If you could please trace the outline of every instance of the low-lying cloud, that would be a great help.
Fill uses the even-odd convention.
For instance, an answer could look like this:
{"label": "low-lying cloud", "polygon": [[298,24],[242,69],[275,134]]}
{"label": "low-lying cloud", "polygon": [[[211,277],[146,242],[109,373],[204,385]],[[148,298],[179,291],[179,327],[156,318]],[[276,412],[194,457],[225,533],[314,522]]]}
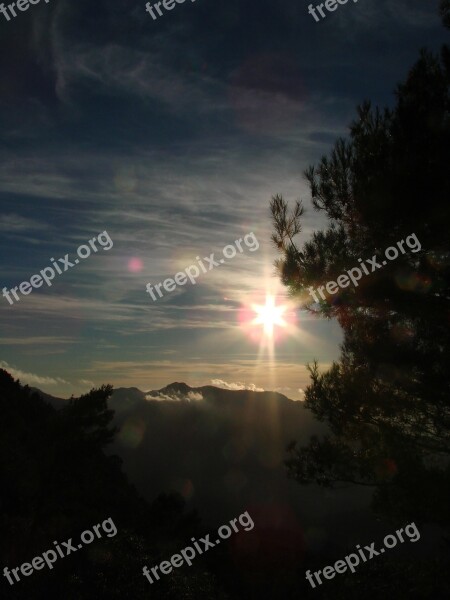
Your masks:
{"label": "low-lying cloud", "polygon": [[202,393],[198,392],[190,391],[187,394],[183,395],[176,394],[172,395],[162,394],[164,393],[158,393],[155,395],[150,394],[146,394],[145,400],[150,401],[158,401],[181,402],[191,402],[200,401],[204,400]]}
{"label": "low-lying cloud", "polygon": [[43,376],[27,372],[25,372],[15,368],[4,361],[0,361],[0,367],[6,370],[15,378],[20,380],[22,384],[35,385],[60,385],[58,384],[71,385],[67,381],[61,378],[57,377],[55,378]]}
{"label": "low-lying cloud", "polygon": [[248,384],[240,382],[235,382],[229,383],[219,379],[212,379],[211,382],[212,385],[223,389],[234,390],[248,390],[256,392],[264,392],[265,390],[259,387],[252,383]]}

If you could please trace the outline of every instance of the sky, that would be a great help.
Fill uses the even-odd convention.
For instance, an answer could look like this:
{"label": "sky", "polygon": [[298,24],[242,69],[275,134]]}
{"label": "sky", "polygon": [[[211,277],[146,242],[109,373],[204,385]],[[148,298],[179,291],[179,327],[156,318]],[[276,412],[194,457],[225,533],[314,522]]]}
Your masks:
{"label": "sky", "polygon": [[[436,51],[445,40],[435,0],[361,0],[343,5],[317,23],[308,12],[308,0],[188,0],[153,21],[142,0],[52,0],[35,5],[8,21],[0,13],[0,122],[2,127],[0,173],[0,288],[12,289],[51,265],[50,258],[75,257],[78,246],[106,231],[114,245],[108,250],[100,249],[51,281],[11,304],[0,295],[0,366],[30,385],[62,398],[83,393],[103,383],[149,390],[180,380],[194,387],[214,383],[223,387],[278,390],[300,401],[309,378],[305,365],[315,359],[326,369],[338,355],[342,337],[338,324],[312,317],[291,302],[285,313],[289,322],[272,344],[264,338],[262,326],[245,327],[243,319],[255,304],[264,305],[266,294],[276,295],[278,304],[287,304],[286,292],[278,281],[273,266],[277,253],[271,242],[270,198],[278,193],[291,202],[302,198],[307,209],[299,244],[327,225],[324,217],[313,210],[302,171],[326,154],[356,116],[355,107],[366,98],[381,106],[393,104],[395,86],[403,80],[424,46]],[[157,284],[196,263],[196,257],[222,256],[222,249],[252,232],[260,245],[254,252],[244,245],[242,253],[153,302],[146,290],[147,283]]]}

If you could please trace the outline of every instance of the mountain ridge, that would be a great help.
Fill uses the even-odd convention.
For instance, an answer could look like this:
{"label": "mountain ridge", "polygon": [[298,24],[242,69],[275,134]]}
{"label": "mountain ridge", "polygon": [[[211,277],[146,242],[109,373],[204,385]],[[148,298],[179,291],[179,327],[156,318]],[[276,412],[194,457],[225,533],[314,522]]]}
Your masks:
{"label": "mountain ridge", "polygon": [[192,387],[183,382],[174,382],[158,390],[151,390],[147,392],[147,396],[164,395],[170,396],[171,394],[175,394],[176,396],[185,395],[192,393],[200,393],[205,394],[209,398],[215,395],[219,392],[223,395],[228,395],[231,397],[236,397],[240,395],[249,395],[256,398],[262,398],[268,395],[281,400],[293,401],[283,394],[273,391],[257,391],[246,389],[241,389],[233,390],[212,385],[207,385],[195,387]]}

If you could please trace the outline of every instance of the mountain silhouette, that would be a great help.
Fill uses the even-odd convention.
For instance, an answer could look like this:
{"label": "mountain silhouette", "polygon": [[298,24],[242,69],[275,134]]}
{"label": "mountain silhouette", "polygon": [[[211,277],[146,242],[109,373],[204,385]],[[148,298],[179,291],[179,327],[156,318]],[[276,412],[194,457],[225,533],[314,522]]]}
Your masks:
{"label": "mountain silhouette", "polygon": [[[326,543],[331,546],[345,542],[349,521],[363,521],[363,513],[368,507],[365,491],[344,490],[335,492],[302,488],[287,478],[284,461],[287,457],[286,447],[295,439],[309,440],[310,435],[323,433],[327,430],[300,401],[293,401],[278,392],[224,389],[211,385],[192,387],[183,382],[174,382],[159,389],[144,392],[134,387],[115,389],[108,405],[115,411],[115,424],[120,430],[110,451],[122,457],[125,474],[150,503],[158,493],[180,493],[187,502],[187,508],[197,510],[206,524],[217,524],[251,506],[256,512],[272,505],[276,511],[291,511],[308,540],[314,538],[310,545]],[[327,537],[317,535],[318,523],[322,528],[326,520]]]}
{"label": "mountain silhouette", "polygon": [[201,395],[203,399],[212,402],[221,402],[225,401],[232,402],[241,401],[252,399],[259,402],[268,402],[272,401],[279,402],[285,402],[290,400],[287,397],[277,392],[266,391],[258,392],[251,390],[244,389],[240,390],[232,390],[220,388],[212,385],[197,387],[191,387],[185,383],[181,382],[174,382],[158,390],[154,390],[147,392],[147,400],[153,398],[158,399],[165,396],[174,400],[189,400],[196,397],[200,399],[197,395]]}
{"label": "mountain silhouette", "polygon": [[[289,513],[303,532],[310,547],[340,547],[346,543],[350,522],[358,522],[360,532],[367,528],[367,535],[371,536],[371,520],[367,518],[370,495],[364,490],[323,491],[314,486],[303,488],[288,479],[284,462],[287,457],[286,449],[294,439],[307,443],[311,435],[321,435],[327,430],[300,401],[294,401],[277,392],[223,389],[212,385],[192,387],[183,382],[174,382],[157,390],[143,391],[135,387],[114,389],[107,406],[115,412],[113,423],[119,430],[107,452],[122,458],[124,472],[147,501],[152,502],[161,494],[179,494],[185,499],[187,510],[197,510],[206,526],[214,526],[250,507],[256,512],[269,510],[281,515]],[[62,407],[67,401],[52,397],[53,406]]]}

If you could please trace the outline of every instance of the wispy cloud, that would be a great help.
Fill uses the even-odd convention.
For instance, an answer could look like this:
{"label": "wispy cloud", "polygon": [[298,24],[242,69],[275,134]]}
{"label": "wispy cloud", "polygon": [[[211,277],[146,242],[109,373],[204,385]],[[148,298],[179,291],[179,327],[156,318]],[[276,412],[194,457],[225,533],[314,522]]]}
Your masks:
{"label": "wispy cloud", "polygon": [[25,217],[12,213],[0,215],[0,230],[3,234],[36,231],[36,230],[43,231],[47,230],[49,227],[47,223],[38,220]]}
{"label": "wispy cloud", "polygon": [[51,336],[31,336],[25,338],[21,337],[3,337],[0,341],[0,345],[17,346],[41,346],[63,345],[72,344],[78,341],[74,338],[70,338],[62,336],[61,337]]}
{"label": "wispy cloud", "polygon": [[79,382],[80,383],[87,386],[94,387],[95,385],[95,383],[91,381],[82,379],[80,379]]}
{"label": "wispy cloud", "polygon": [[0,361],[0,368],[1,368],[9,372],[14,378],[19,379],[21,383],[30,385],[34,386],[35,385],[54,386],[63,384],[66,385],[71,385],[68,381],[58,377],[54,378],[53,377],[43,376],[27,372],[25,372],[10,365],[4,361]]}

